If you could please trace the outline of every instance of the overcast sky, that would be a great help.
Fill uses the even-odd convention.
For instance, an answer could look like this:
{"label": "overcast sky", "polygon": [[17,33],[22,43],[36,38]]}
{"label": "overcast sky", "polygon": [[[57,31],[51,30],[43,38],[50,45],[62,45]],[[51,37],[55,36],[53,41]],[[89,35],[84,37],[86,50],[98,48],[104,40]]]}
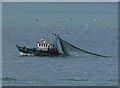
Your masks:
{"label": "overcast sky", "polygon": [[[4,2],[118,2],[120,0],[2,0],[3,3]],[[1,1],[1,0],[0,0],[0,1]]]}

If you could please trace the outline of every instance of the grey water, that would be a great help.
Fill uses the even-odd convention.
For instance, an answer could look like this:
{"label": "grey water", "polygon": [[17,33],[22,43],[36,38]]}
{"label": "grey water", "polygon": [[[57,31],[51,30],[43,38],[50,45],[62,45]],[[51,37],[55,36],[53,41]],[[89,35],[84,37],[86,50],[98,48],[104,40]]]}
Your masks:
{"label": "grey water", "polygon": [[[2,5],[2,85],[5,86],[117,86],[118,84],[118,20],[118,12],[117,7],[118,9],[117,3],[41,3],[34,3],[30,2],[26,3],[14,3],[4,2]],[[47,41],[51,42],[55,39],[52,33],[56,33],[60,35],[61,38],[74,45],[85,50],[103,55],[112,56],[108,58],[98,57],[85,57],[87,58],[79,57],[29,57],[23,57],[19,56],[19,52],[16,47],[16,43],[21,46],[32,47],[37,47],[36,43],[42,39],[49,40]]]}

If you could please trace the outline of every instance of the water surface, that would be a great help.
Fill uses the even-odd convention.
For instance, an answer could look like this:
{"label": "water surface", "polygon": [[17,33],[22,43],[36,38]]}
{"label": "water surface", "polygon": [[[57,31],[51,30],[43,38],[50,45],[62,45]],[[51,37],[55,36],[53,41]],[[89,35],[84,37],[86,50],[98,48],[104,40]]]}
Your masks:
{"label": "water surface", "polygon": [[[2,3],[3,9],[3,25],[2,36],[3,34],[2,43],[3,47],[2,50],[3,54],[2,65],[3,70],[2,74],[3,80],[2,85],[8,86],[12,85],[21,86],[27,85],[28,86],[35,86],[33,85],[40,86],[46,85],[63,86],[73,86],[71,85],[80,86],[103,86],[101,85],[108,86],[116,86],[118,83],[118,57],[117,59],[118,51],[118,46],[117,48],[118,41],[117,36],[118,38],[117,32],[118,34],[117,28],[118,30],[117,24],[118,26],[117,17],[118,17],[117,12],[117,3],[32,3]],[[61,38],[74,45],[83,49],[100,54],[104,55],[113,56],[110,58],[103,58],[99,57],[95,58],[89,57],[85,58],[79,57],[26,57],[21,57],[17,54],[20,54],[15,45],[17,44],[23,46],[32,47],[36,47],[36,43],[42,38],[50,41],[49,42],[53,41],[54,37],[52,34],[52,32],[59,34]]]}

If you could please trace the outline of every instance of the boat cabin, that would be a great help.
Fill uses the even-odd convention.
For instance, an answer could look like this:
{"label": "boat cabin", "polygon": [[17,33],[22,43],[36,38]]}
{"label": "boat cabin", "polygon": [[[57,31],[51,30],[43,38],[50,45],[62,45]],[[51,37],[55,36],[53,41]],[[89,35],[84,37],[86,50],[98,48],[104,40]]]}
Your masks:
{"label": "boat cabin", "polygon": [[49,45],[49,43],[47,42],[42,40],[41,42],[37,42],[38,48],[40,50],[44,51],[48,51]]}

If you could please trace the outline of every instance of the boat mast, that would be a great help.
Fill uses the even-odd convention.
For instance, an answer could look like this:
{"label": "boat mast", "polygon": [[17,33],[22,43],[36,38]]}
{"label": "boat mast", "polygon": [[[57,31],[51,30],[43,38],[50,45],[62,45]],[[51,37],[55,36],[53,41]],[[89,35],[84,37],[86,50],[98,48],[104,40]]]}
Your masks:
{"label": "boat mast", "polygon": [[58,35],[54,33],[51,34],[55,35],[56,38],[55,39],[53,42],[54,46],[54,48],[58,48],[58,43],[59,35]]}

